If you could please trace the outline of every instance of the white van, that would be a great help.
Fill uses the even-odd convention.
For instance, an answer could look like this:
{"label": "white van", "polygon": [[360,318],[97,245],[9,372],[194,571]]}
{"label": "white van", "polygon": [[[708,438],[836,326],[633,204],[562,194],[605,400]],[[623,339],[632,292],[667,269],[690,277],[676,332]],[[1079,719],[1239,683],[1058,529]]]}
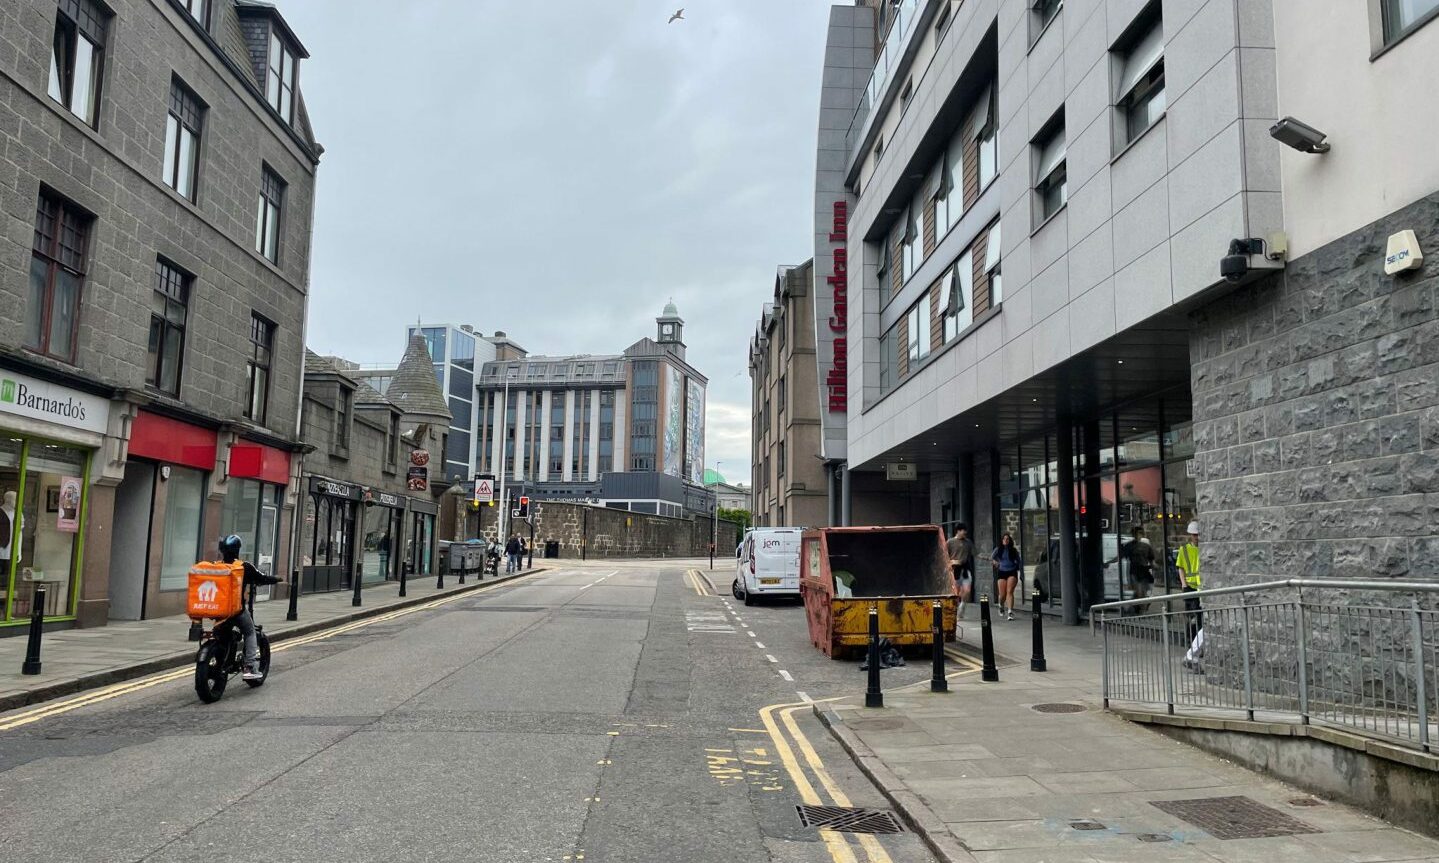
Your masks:
{"label": "white van", "polygon": [[737,550],[737,573],[732,588],[735,597],[744,601],[746,605],[753,605],[756,598],[762,596],[799,596],[799,561],[802,527],[761,527],[748,530],[742,543]]}

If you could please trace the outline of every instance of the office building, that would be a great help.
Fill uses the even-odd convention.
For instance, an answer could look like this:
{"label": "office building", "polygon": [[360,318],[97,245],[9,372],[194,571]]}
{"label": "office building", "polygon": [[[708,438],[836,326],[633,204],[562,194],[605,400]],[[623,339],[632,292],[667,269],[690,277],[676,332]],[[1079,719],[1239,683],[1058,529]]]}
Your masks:
{"label": "office building", "polygon": [[[1173,556],[1192,520],[1204,526],[1205,586],[1293,575],[1436,575],[1433,551],[1436,375],[1434,295],[1416,252],[1438,240],[1439,168],[1430,154],[1434,112],[1385,110],[1382,96],[1435,76],[1439,27],[1414,3],[1372,0],[1319,16],[1300,0],[1079,0],[1027,3],[992,0],[910,0],[893,4],[878,35],[873,8],[834,7],[828,30],[815,192],[814,312],[824,454],[836,489],[840,520],[861,524],[859,480],[914,476],[927,501],[925,520],[972,525],[983,548],[1010,531],[1056,610],[1073,622],[1092,603],[1133,594],[1119,551],[1138,529],[1162,554],[1161,589],[1178,589]],[[1291,136],[1269,132],[1287,114],[1328,134],[1333,152]],[[853,45],[877,45],[873,62],[860,63]]]}
{"label": "office building", "polygon": [[8,229],[0,235],[0,364],[0,634],[22,626],[44,588],[44,614],[54,622],[86,626],[174,614],[185,608],[188,569],[226,533],[242,535],[246,557],[265,570],[287,571],[301,448],[298,427],[315,173],[321,156],[297,81],[307,52],[275,6],[238,0],[191,3],[130,0],[23,0],[5,5],[0,72],[0,204]]}
{"label": "office building", "polygon": [[712,496],[703,486],[705,388],[708,380],[686,362],[682,319],[672,302],[656,320],[656,337],[642,339],[620,353],[604,355],[531,356],[506,338],[495,361],[483,363],[477,385],[475,440],[477,472],[505,477],[507,486],[541,499],[580,500],[643,513],[677,516],[693,512],[708,513]]}

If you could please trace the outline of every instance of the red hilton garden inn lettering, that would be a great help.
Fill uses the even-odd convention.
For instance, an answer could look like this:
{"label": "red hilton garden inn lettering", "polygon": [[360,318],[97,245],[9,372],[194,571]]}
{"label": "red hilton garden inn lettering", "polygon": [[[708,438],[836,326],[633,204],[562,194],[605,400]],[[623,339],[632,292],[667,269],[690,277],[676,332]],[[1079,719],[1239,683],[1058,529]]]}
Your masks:
{"label": "red hilton garden inn lettering", "polygon": [[833,205],[833,218],[829,241],[839,244],[833,251],[833,274],[826,278],[833,291],[833,314],[829,319],[829,327],[836,335],[833,340],[833,361],[825,379],[828,395],[828,411],[833,412],[847,412],[847,202],[837,200]]}

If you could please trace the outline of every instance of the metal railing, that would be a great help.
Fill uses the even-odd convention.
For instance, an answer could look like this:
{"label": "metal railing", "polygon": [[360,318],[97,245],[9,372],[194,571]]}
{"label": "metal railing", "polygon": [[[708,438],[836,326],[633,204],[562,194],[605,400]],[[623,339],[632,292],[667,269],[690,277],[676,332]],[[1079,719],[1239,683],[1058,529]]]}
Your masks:
{"label": "metal railing", "polygon": [[1102,696],[1107,709],[1112,701],[1163,707],[1169,712],[1225,717],[1240,714],[1251,720],[1327,725],[1428,752],[1439,742],[1439,584],[1366,580],[1292,579],[1101,604],[1091,607],[1091,622],[1103,639]]}

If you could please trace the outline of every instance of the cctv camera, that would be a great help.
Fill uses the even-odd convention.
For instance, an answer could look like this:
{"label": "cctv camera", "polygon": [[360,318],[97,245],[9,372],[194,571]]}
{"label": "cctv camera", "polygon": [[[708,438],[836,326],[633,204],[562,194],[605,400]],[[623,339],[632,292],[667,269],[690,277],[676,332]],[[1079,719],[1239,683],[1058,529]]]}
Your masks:
{"label": "cctv camera", "polygon": [[1269,133],[1276,140],[1292,148],[1305,153],[1318,154],[1328,152],[1331,146],[1325,142],[1326,135],[1318,130],[1291,117],[1284,117],[1270,128]]}
{"label": "cctv camera", "polygon": [[1236,284],[1244,280],[1250,270],[1250,255],[1265,254],[1265,241],[1260,238],[1232,239],[1227,254],[1220,260],[1220,274],[1226,281]]}

